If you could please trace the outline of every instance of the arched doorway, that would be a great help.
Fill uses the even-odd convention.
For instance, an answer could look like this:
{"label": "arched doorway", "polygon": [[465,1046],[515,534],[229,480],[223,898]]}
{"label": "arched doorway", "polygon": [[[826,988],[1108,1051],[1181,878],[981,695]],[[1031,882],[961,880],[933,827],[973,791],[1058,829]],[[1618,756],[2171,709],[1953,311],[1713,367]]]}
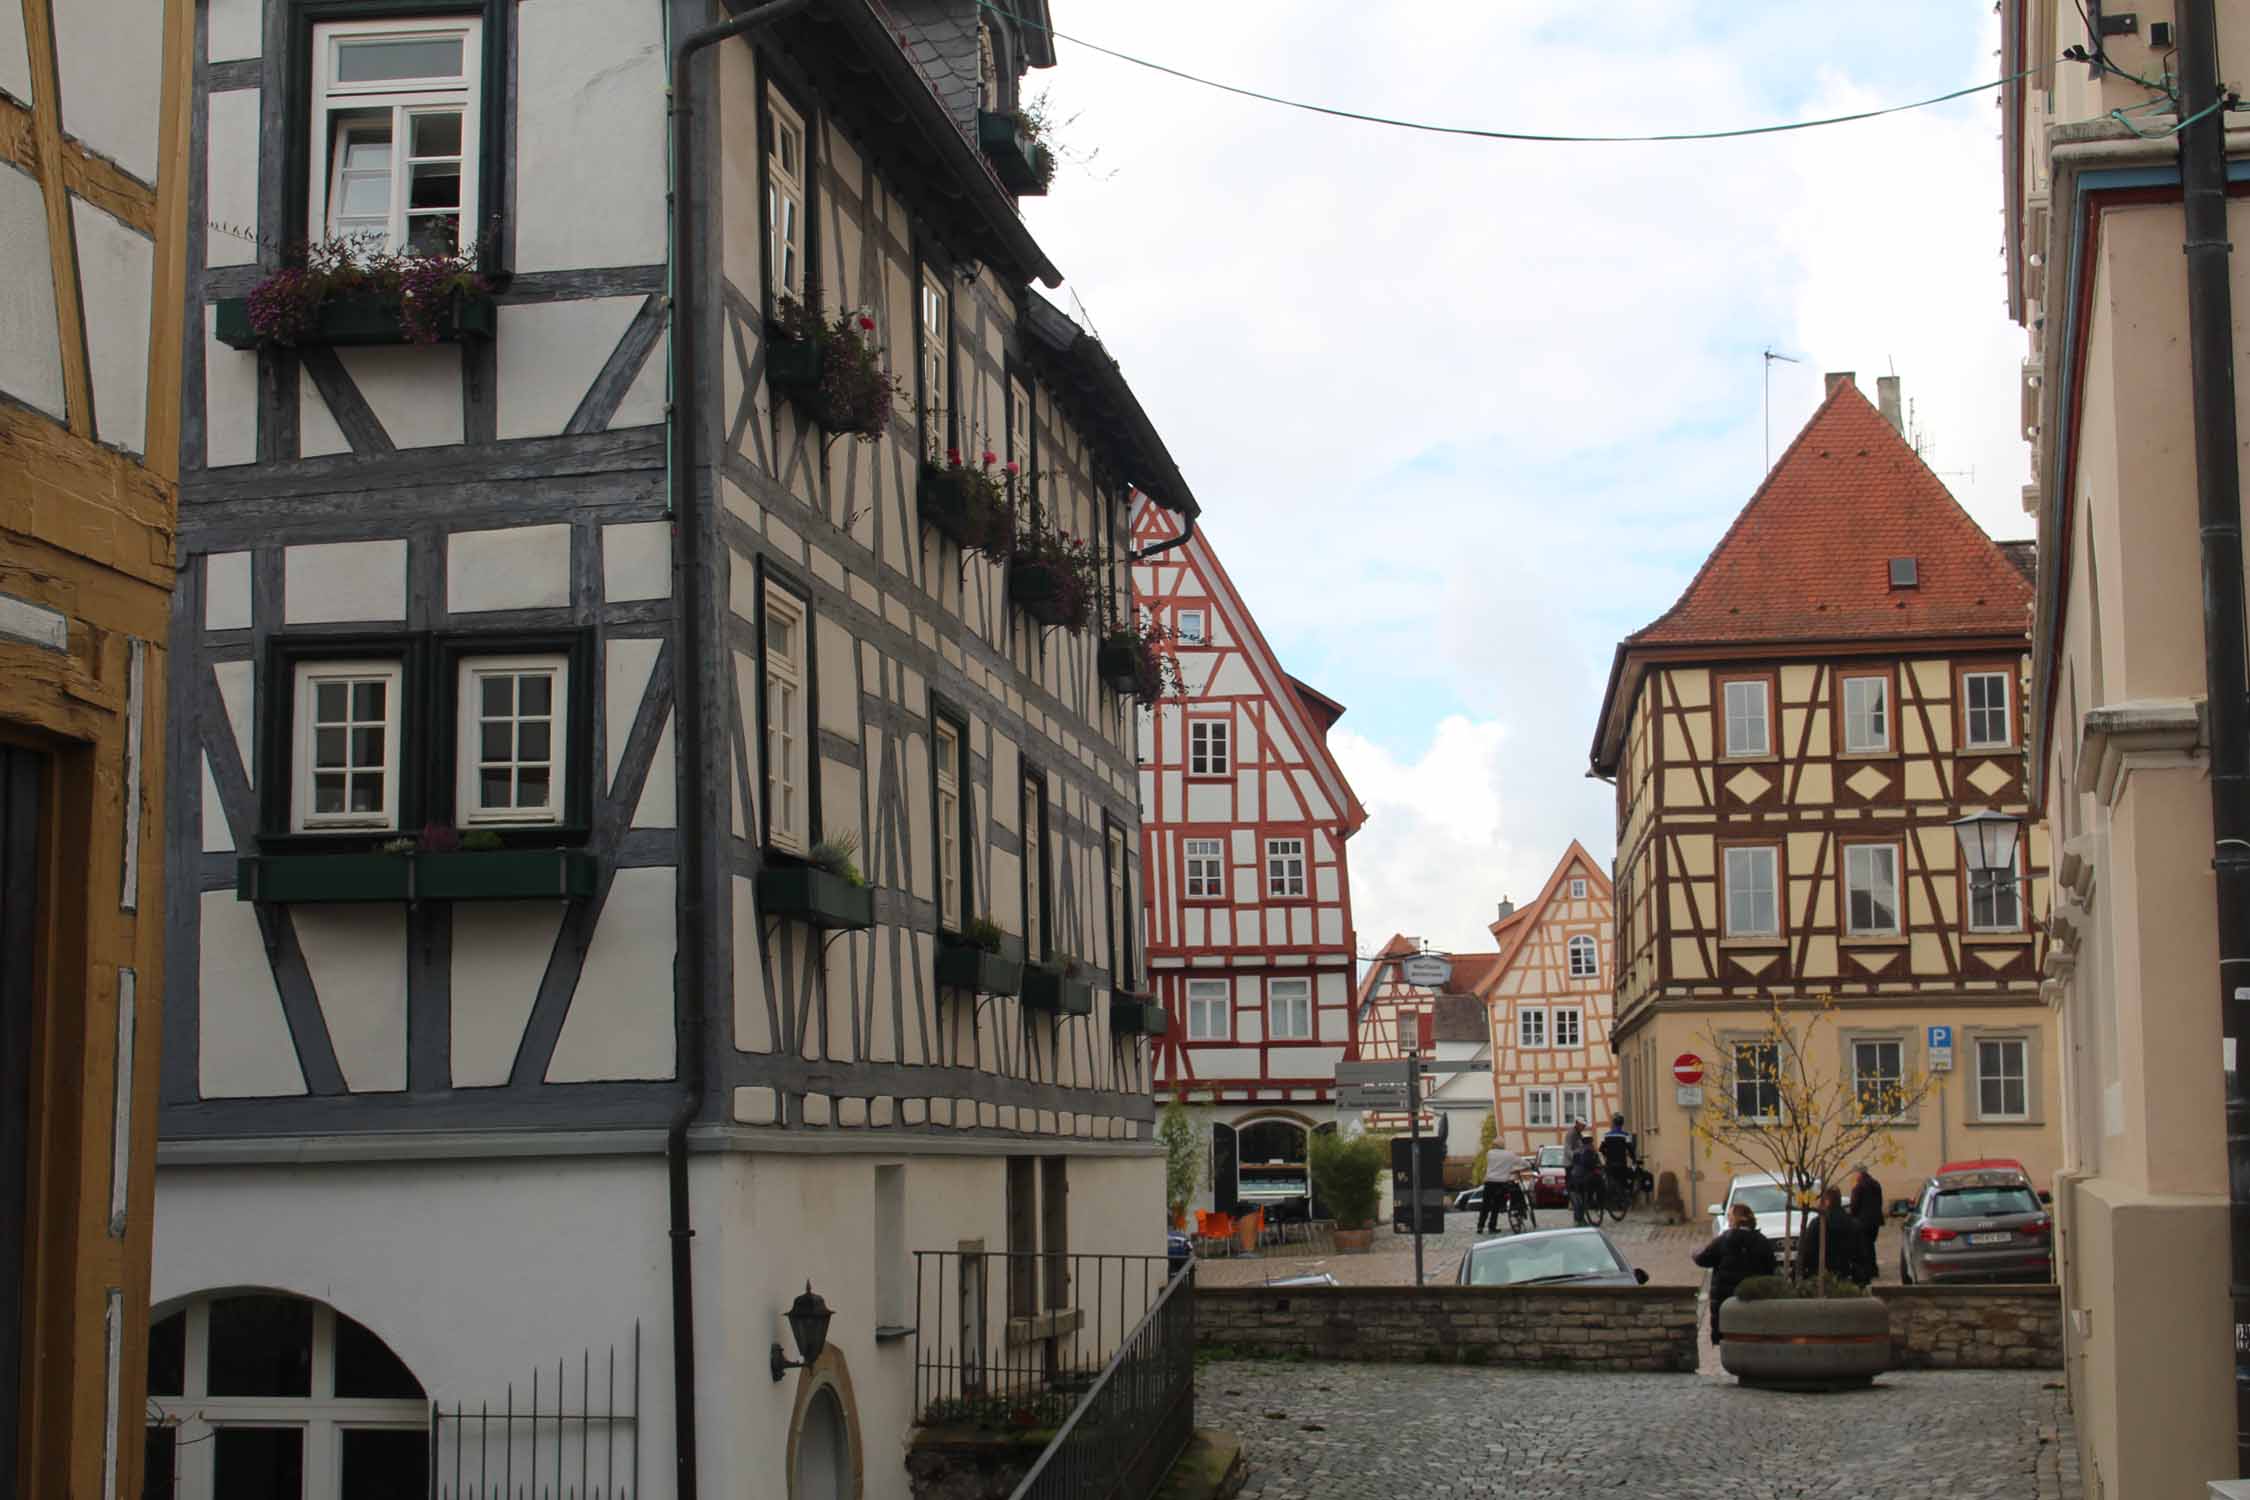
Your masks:
{"label": "arched doorway", "polygon": [[1237,1146],[1240,1210],[1247,1213],[1264,1207],[1270,1221],[1304,1219],[1311,1214],[1311,1187],[1309,1165],[1310,1132],[1305,1122],[1291,1117],[1267,1116],[1239,1124]]}
{"label": "arched doorway", "polygon": [[796,1483],[791,1500],[849,1500],[850,1462],[848,1432],[845,1415],[834,1389],[824,1386],[811,1395],[798,1438]]}
{"label": "arched doorway", "polygon": [[197,1296],[154,1319],[150,1337],[146,1500],[387,1500],[426,1493],[429,1470],[429,1409],[424,1386],[376,1334],[326,1304],[278,1292],[248,1291]]}

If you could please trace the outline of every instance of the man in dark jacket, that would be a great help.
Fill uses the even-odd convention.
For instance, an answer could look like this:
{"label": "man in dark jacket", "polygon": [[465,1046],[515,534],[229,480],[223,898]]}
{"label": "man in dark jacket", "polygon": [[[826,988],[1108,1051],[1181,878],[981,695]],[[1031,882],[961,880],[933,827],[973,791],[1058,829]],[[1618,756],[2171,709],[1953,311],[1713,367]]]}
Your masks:
{"label": "man in dark jacket", "polygon": [[1710,1333],[1713,1344],[1723,1341],[1720,1320],[1720,1309],[1748,1277],[1775,1274],[1776,1258],[1772,1243],[1757,1229],[1757,1215],[1747,1204],[1737,1202],[1730,1211],[1730,1226],[1692,1257],[1696,1264],[1712,1272],[1710,1304]]}
{"label": "man in dark jacket", "polygon": [[1573,1213],[1573,1222],[1582,1225],[1599,1220],[1600,1188],[1603,1169],[1601,1157],[1591,1143],[1582,1138],[1575,1155],[1570,1157],[1566,1169],[1566,1183]]}
{"label": "man in dark jacket", "polygon": [[1802,1280],[1825,1274],[1849,1280],[1856,1280],[1866,1258],[1864,1240],[1857,1223],[1843,1207],[1840,1191],[1833,1187],[1823,1188],[1816,1209],[1808,1215],[1798,1236],[1797,1275]]}
{"label": "man in dark jacket", "polygon": [[1877,1274],[1877,1240],[1885,1218],[1884,1190],[1880,1181],[1874,1178],[1867,1165],[1863,1163],[1856,1167],[1856,1180],[1848,1204],[1848,1211],[1860,1229],[1864,1243],[1864,1256],[1857,1279],[1872,1284]]}

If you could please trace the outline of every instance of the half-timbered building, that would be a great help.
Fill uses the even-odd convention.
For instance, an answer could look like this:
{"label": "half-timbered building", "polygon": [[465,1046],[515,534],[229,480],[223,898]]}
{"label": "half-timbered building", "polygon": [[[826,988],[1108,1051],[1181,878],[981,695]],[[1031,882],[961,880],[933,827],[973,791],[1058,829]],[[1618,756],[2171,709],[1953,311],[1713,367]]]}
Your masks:
{"label": "half-timbered building", "polygon": [[[1491,953],[1448,953],[1428,948],[1421,938],[1395,933],[1366,962],[1354,1003],[1358,1059],[1371,1062],[1402,1061],[1411,1050],[1426,1060],[1475,1060],[1489,1036],[1489,1028],[1479,1021],[1474,1047],[1465,1039],[1463,1009],[1489,974],[1496,956]],[[1426,1133],[1446,1132],[1448,1155],[1473,1155],[1483,1117],[1490,1109],[1490,1088],[1480,1071],[1472,1079],[1466,1071],[1433,1073],[1424,1083],[1421,1128]],[[1451,966],[1443,987],[1418,986],[1405,978],[1404,960],[1418,956],[1440,957]],[[1362,1110],[1361,1127],[1374,1132],[1405,1132],[1412,1124],[1404,1110]]]}
{"label": "half-timbered building", "polygon": [[[2023,696],[2029,579],[2022,563],[1979,529],[1899,433],[1896,380],[1884,379],[1880,413],[1845,375],[1830,375],[1827,395],[1669,612],[1618,645],[1592,747],[1593,772],[1616,783],[1615,980],[1622,1105],[1659,1173],[1669,1173],[1691,1209],[1718,1197],[1725,1165],[1695,1153],[1671,1072],[1678,1055],[1697,1054],[1716,1078],[1737,1075],[1734,1107],[1750,1115],[1776,1107],[1772,1084],[1758,1082],[1759,1012],[1773,996],[1794,1004],[1834,1000],[1837,1025],[1819,1030],[1836,1054],[1807,1061],[1878,1108],[1899,1083],[1937,1071],[1935,1090],[1895,1122],[1898,1187],[1954,1157],[2015,1157],[2044,1181],[2055,1164],[2054,1051],[2039,988],[2039,937],[2030,916],[2045,903],[2047,844],[2035,826],[2021,842],[2021,879],[1971,889],[1950,821],[1977,810],[2026,815]],[[1952,1064],[1929,1049],[1929,1026],[1951,1027]]]}
{"label": "half-timbered building", "polygon": [[[965,0],[842,0],[745,8],[746,28],[675,53],[715,12],[699,0],[207,0],[196,31],[181,583],[173,627],[167,1015],[150,1451],[192,1500],[300,1474],[304,1497],[419,1492],[429,1475],[525,1473],[527,1405],[570,1428],[537,1483],[574,1494],[904,1495],[917,1337],[945,1327],[957,1384],[1095,1325],[1065,1253],[1162,1251],[1148,1033],[1133,917],[1140,866],[1133,708],[1096,674],[1096,645],[991,540],[967,551],[918,496],[949,452],[1005,454],[1018,524],[1080,539],[1104,610],[1125,609],[1130,496],[1190,520],[1197,507],[1110,356],[1031,286],[1059,279],[1016,212],[1045,162],[1014,114],[1024,69],[1053,62],[1044,30]],[[416,303],[347,297],[277,334],[270,314],[297,245],[344,233],[448,260],[450,278]],[[782,1313],[809,1288],[833,1311],[823,1351],[781,1382],[801,1344]],[[894,371],[895,400],[840,414],[836,379]],[[942,1307],[917,1270],[920,1250],[962,1255]],[[1039,1255],[1043,1275],[988,1273],[982,1253]],[[825,342],[787,335],[792,306],[819,310]]]}
{"label": "half-timbered building", "polygon": [[1144,499],[1133,521],[1135,599],[1178,657],[1182,693],[1158,700],[1140,723],[1141,850],[1149,978],[1170,1020],[1156,1063],[1158,1091],[1188,1100],[1210,1135],[1211,1203],[1300,1212],[1311,1204],[1307,1155],[1312,1131],[1333,1124],[1327,1106],[1336,1064],[1352,1054],[1354,953],[1346,843],[1366,816],[1327,745],[1326,733],[1345,709],[1284,671],[1208,540],[1175,511]]}

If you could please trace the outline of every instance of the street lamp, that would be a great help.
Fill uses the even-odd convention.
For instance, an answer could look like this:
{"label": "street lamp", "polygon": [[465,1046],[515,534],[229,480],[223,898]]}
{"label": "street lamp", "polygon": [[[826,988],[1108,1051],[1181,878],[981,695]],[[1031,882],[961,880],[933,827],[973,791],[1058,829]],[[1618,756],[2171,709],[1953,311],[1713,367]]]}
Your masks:
{"label": "street lamp", "polygon": [[813,1292],[808,1281],[804,1292],[793,1301],[786,1316],[801,1358],[793,1361],[786,1358],[783,1346],[777,1341],[771,1345],[770,1363],[773,1379],[778,1382],[783,1379],[787,1370],[807,1366],[818,1360],[825,1347],[827,1332],[833,1313],[823,1299]]}
{"label": "street lamp", "polygon": [[1973,887],[1989,889],[2014,878],[2020,824],[2017,818],[1992,810],[1984,810],[1952,821],[1949,826],[1955,831]]}

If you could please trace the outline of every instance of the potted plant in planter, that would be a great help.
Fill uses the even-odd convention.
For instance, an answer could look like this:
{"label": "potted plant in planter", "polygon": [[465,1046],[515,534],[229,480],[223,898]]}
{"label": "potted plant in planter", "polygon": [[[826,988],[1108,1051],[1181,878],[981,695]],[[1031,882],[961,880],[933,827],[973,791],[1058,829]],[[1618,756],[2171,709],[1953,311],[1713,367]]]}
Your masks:
{"label": "potted plant in planter", "polygon": [[1371,1247],[1380,1200],[1380,1180],[1389,1167],[1388,1137],[1363,1133],[1344,1137],[1340,1132],[1317,1132],[1310,1138],[1309,1165],[1314,1196],[1328,1205],[1337,1217],[1336,1248],[1344,1252],[1364,1252]]}
{"label": "potted plant in planter", "polygon": [[958,936],[940,933],[934,971],[938,986],[977,994],[1016,995],[1022,987],[1023,963],[1001,956],[1002,934],[998,926],[985,917],[968,920]]}
{"label": "potted plant in planter", "polygon": [[815,303],[784,296],[771,326],[766,371],[768,382],[827,435],[849,434],[870,443],[889,429],[894,403],[904,393],[901,379],[884,366],[874,317],[866,311],[845,312],[832,319],[823,318]]}
{"label": "potted plant in planter", "polygon": [[1156,1129],[1156,1138],[1165,1147],[1166,1167],[1166,1198],[1169,1224],[1176,1229],[1185,1229],[1188,1207],[1207,1173],[1207,1155],[1204,1133],[1199,1129],[1180,1098],[1176,1098],[1165,1106]]}
{"label": "potted plant in planter", "polygon": [[1046,625],[1083,630],[1090,623],[1099,581],[1098,566],[1091,547],[1079,539],[1034,521],[1016,537],[1009,567],[1009,590],[1014,602],[1030,616]]}
{"label": "potted plant in planter", "polygon": [[465,835],[449,825],[430,823],[418,835],[401,835],[379,841],[370,852],[246,854],[237,859],[237,899],[283,903],[358,903],[433,900],[498,900],[579,899],[593,894],[596,861],[585,850],[553,847],[507,847],[497,831],[473,830]]}
{"label": "potted plant in planter", "polygon": [[965,465],[958,449],[947,449],[944,463],[926,459],[920,473],[917,500],[920,518],[966,551],[979,552],[996,559],[1007,557],[1014,543],[1017,511],[1013,492],[1020,479],[1018,464],[1011,461],[996,473],[997,454],[985,450],[978,465]]}
{"label": "potted plant in planter", "polygon": [[1176,655],[1165,648],[1173,633],[1136,613],[1111,624],[1104,632],[1097,654],[1098,672],[1104,682],[1121,696],[1136,696],[1146,704],[1184,691]]}
{"label": "potted plant in planter", "polygon": [[283,264],[256,283],[246,297],[222,299],[216,305],[215,336],[231,347],[250,350],[260,346],[426,344],[494,334],[496,323],[492,284],[481,272],[474,245],[455,251],[373,251],[359,238],[331,237],[286,253]]}
{"label": "potted plant in planter", "polygon": [[865,930],[872,925],[872,895],[856,864],[857,836],[849,833],[817,842],[802,863],[772,863],[757,876],[758,902],[769,913],[790,916],[816,928],[839,931]]}
{"label": "potted plant in planter", "polygon": [[1025,965],[1022,998],[1027,1006],[1049,1011],[1058,1016],[1086,1016],[1092,1014],[1092,986],[1076,956],[1058,953],[1045,962]]}
{"label": "potted plant in planter", "polygon": [[[1701,1045],[1710,1062],[1704,1104],[1693,1118],[1692,1133],[1735,1173],[1748,1165],[1798,1187],[1784,1210],[1783,1236],[1796,1248],[1822,1225],[1799,1226],[1824,1185],[1836,1184],[1855,1162],[1897,1162],[1896,1128],[1930,1092],[1935,1076],[1926,1072],[1878,1082],[1854,1079],[1824,1061],[1845,1054],[1832,1032],[1837,1004],[1832,996],[1792,1007],[1779,997],[1769,997],[1763,1017],[1734,1023],[1725,1039],[1707,1028]],[[1865,1383],[1889,1365],[1888,1309],[1859,1283],[1830,1274],[1798,1278],[1793,1249],[1780,1277],[1751,1277],[1719,1310],[1721,1364],[1744,1383],[1795,1389],[1826,1389]]]}

